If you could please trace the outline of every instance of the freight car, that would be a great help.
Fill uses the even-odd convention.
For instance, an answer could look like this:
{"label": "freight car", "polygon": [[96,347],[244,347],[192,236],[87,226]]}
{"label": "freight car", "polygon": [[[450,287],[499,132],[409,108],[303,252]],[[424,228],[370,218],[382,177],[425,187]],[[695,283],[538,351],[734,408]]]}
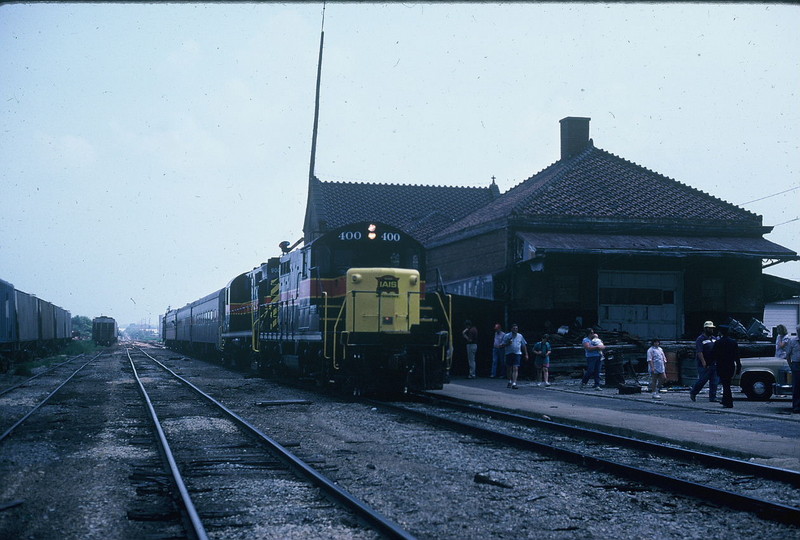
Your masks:
{"label": "freight car", "polygon": [[11,362],[23,361],[32,357],[53,353],[70,340],[72,332],[72,321],[70,312],[43,299],[16,289],[11,283],[0,280],[0,356],[2,360],[0,367],[7,367]]}
{"label": "freight car", "polygon": [[99,345],[105,346],[109,346],[116,343],[118,334],[118,327],[114,318],[105,316],[101,316],[93,319],[92,322],[92,340]]}
{"label": "freight car", "polygon": [[233,278],[226,287],[179,309],[169,309],[161,320],[163,338],[167,347],[201,354],[213,353],[236,366],[255,368],[265,374],[286,374],[315,381],[319,384],[332,384],[355,393],[371,392],[394,393],[412,389],[439,389],[445,382],[449,353],[452,349],[450,297],[439,292],[426,290],[424,250],[419,242],[398,229],[377,223],[356,223],[327,233],[297,249],[286,242],[280,244],[283,254]]}

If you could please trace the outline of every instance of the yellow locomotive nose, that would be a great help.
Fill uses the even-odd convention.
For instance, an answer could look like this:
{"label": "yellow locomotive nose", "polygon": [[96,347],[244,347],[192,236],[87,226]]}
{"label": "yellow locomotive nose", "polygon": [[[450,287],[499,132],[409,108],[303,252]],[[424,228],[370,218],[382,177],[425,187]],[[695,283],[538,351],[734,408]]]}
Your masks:
{"label": "yellow locomotive nose", "polygon": [[409,333],[413,325],[418,325],[420,321],[420,278],[418,270],[393,268],[360,268],[347,270],[346,317],[346,331],[351,332],[360,332]]}

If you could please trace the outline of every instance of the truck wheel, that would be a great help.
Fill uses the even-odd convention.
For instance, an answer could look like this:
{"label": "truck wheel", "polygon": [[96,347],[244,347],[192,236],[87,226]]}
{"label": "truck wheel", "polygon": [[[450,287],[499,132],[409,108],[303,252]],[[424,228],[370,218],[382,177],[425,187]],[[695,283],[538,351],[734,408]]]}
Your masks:
{"label": "truck wheel", "polygon": [[741,388],[747,397],[748,399],[756,401],[765,401],[770,399],[772,395],[774,379],[769,375],[760,373],[748,377],[741,382]]}

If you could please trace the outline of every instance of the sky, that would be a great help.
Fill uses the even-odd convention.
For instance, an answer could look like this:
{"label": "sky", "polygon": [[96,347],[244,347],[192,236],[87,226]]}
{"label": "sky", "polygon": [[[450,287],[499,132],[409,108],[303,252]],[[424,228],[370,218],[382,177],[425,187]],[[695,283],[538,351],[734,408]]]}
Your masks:
{"label": "sky", "polygon": [[[0,4],[0,279],[82,316],[114,316],[121,325],[158,322],[158,316],[223,287],[235,276],[280,253],[278,243],[302,237],[313,122],[316,69],[323,10],[321,3],[141,4]],[[756,213],[774,230],[765,238],[800,253],[800,15],[799,7],[781,4],[711,4],[442,3],[332,4],[325,6],[325,36],[316,173],[321,180],[450,186],[488,186],[494,176],[502,193],[560,159],[559,119],[569,116],[591,117],[590,134],[595,146]],[[768,267],[768,273],[800,281],[800,261]]]}

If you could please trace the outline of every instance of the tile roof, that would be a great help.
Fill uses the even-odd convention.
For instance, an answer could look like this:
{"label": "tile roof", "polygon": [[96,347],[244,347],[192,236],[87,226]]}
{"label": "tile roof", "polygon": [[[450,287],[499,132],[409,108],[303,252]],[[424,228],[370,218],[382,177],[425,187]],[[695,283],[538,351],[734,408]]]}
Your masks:
{"label": "tile roof", "polygon": [[488,204],[500,194],[495,183],[486,188],[468,187],[452,187],[344,182],[324,182],[314,178],[310,184],[309,204],[313,204],[317,221],[312,227],[332,229],[357,221],[379,221],[402,229],[422,242],[457,220]]}
{"label": "tile roof", "polygon": [[438,238],[501,219],[516,217],[584,221],[588,223],[601,219],[629,222],[674,224],[679,222],[697,228],[699,233],[703,225],[716,224],[749,228],[761,226],[761,217],[711,195],[595,147],[590,141],[586,149],[571,158],[558,161],[505,193],[490,203],[442,230]]}
{"label": "tile roof", "polygon": [[797,255],[791,250],[760,237],[742,237],[659,235],[594,234],[533,231],[518,232],[518,237],[525,243],[521,260],[526,260],[544,253],[570,253],[578,251],[585,253],[606,254],[620,254],[670,256],[721,256],[755,257],[765,259],[776,259],[793,258]]}

